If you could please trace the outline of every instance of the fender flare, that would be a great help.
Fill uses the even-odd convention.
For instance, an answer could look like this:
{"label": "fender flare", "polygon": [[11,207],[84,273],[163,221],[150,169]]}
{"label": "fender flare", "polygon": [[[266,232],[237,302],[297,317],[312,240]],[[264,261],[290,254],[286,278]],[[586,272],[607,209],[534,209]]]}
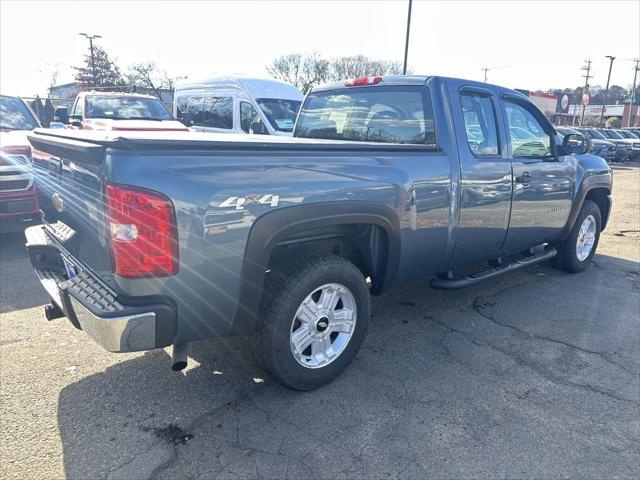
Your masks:
{"label": "fender flare", "polygon": [[[581,210],[585,200],[589,192],[599,188],[603,188],[607,190],[609,203],[611,202],[611,185],[608,181],[596,176],[591,177],[585,177],[580,184],[572,208],[565,226],[560,237],[563,241],[567,237],[572,229]],[[601,228],[603,231],[607,224],[611,209],[610,204],[607,213],[603,215]]]}
{"label": "fender flare", "polygon": [[395,280],[400,258],[400,223],[397,211],[388,206],[366,202],[340,202],[305,204],[282,208],[259,217],[253,224],[249,233],[242,268],[237,310],[231,328],[231,335],[245,335],[254,332],[270,258],[274,250],[283,239],[297,233],[316,228],[339,225],[372,224],[381,227],[387,234],[388,248],[381,291],[390,287]]}

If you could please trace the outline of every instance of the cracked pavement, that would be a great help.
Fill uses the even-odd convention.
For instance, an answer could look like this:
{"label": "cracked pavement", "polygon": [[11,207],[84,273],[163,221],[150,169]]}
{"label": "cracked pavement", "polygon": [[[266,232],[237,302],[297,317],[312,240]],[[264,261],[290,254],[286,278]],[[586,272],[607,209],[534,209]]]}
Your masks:
{"label": "cracked pavement", "polygon": [[163,350],[132,354],[109,354],[64,320],[46,322],[41,306],[47,299],[30,270],[19,235],[3,236],[0,241],[0,478],[33,479],[318,478],[637,478],[640,474],[640,240],[640,167],[624,166],[615,169],[614,208],[610,224],[603,234],[594,265],[579,275],[564,274],[547,264],[531,267],[465,290],[451,292],[430,290],[426,281],[415,282],[373,299],[373,315],[366,341],[354,363],[335,382],[315,392],[292,392],[273,382],[249,356],[245,338],[215,339],[195,343],[190,351],[190,366],[182,373],[171,372],[169,355]]}

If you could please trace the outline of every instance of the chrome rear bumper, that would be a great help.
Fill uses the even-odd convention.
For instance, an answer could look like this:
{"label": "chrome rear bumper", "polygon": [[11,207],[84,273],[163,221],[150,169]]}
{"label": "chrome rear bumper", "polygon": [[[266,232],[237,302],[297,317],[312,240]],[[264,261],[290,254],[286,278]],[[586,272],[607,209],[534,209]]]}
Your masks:
{"label": "chrome rear bumper", "polygon": [[[101,346],[111,352],[123,352],[142,351],[167,346],[173,343],[176,328],[175,311],[169,304],[158,303],[155,299],[146,304],[142,301],[135,306],[123,304],[112,290],[102,282],[89,270],[79,265],[63,248],[50,238],[43,226],[33,226],[25,231],[27,250],[36,275],[49,296],[76,328],[83,330]],[[62,256],[76,267],[76,276],[70,279],[67,275]]]}

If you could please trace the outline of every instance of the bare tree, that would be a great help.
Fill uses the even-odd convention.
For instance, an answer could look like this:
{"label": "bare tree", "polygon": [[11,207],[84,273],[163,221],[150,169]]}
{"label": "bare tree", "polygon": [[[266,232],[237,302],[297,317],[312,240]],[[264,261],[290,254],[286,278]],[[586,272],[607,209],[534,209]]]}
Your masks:
{"label": "bare tree", "polygon": [[314,86],[328,80],[330,72],[330,65],[329,61],[321,57],[320,53],[314,52],[310,54],[294,53],[276,58],[267,69],[270,75],[276,78],[292,84],[299,88],[305,94]]}
{"label": "bare tree", "polygon": [[51,93],[52,89],[56,86],[59,73],[59,69],[57,64],[51,72],[49,81],[48,92],[48,96],[51,96]]}
{"label": "bare tree", "polygon": [[324,59],[317,51],[310,54],[294,53],[276,58],[267,68],[268,73],[274,77],[292,84],[296,86],[305,94],[315,85],[331,80],[340,80],[364,76],[387,75],[401,75],[403,66],[398,62],[372,59],[363,55],[340,57],[329,60]]}
{"label": "bare tree", "polygon": [[372,59],[363,55],[350,56],[334,58],[331,62],[331,72],[330,77],[334,80],[339,80],[364,76],[387,75],[398,75],[402,74],[402,65],[398,62]]}
{"label": "bare tree", "polygon": [[161,71],[154,62],[149,62],[147,63],[140,63],[132,65],[126,75],[127,84],[134,86],[153,89],[155,95],[162,100],[160,89],[165,89],[174,90],[174,81],[169,77],[165,71]]}

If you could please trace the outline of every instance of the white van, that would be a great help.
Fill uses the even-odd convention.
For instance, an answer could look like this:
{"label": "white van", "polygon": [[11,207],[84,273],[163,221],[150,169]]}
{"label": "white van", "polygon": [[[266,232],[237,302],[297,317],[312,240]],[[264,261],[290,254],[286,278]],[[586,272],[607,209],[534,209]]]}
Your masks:
{"label": "white van", "polygon": [[236,76],[214,77],[198,81],[184,80],[176,84],[174,99],[174,116],[193,130],[227,133],[246,133],[291,136],[299,108],[303,99],[302,93],[293,85],[272,79],[252,78]]}

